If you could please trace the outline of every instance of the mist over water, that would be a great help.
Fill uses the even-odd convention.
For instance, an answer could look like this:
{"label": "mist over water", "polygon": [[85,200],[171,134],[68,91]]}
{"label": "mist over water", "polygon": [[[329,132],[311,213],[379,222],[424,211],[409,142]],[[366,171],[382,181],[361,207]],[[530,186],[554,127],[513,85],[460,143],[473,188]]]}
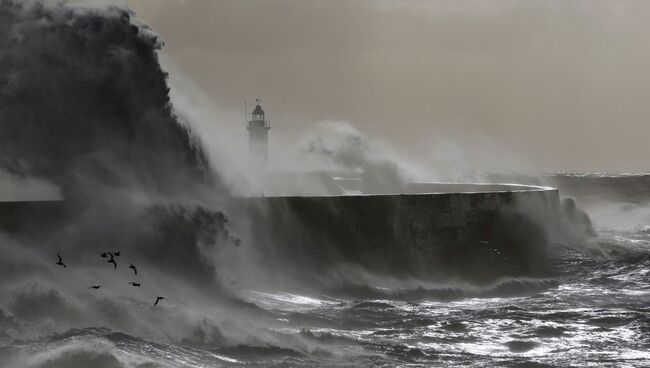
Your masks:
{"label": "mist over water", "polygon": [[[271,247],[256,242],[255,228],[241,197],[264,191],[243,162],[232,163],[226,145],[233,133],[225,129],[221,138],[188,101],[170,88],[157,54],[163,42],[128,11],[110,6],[87,8],[38,2],[0,1],[0,166],[5,197],[14,198],[19,188],[48,197],[64,197],[63,214],[55,226],[36,226],[28,233],[0,232],[0,367],[170,367],[193,366],[322,366],[467,365],[546,366],[597,363],[606,366],[643,366],[649,363],[648,277],[650,234],[644,222],[648,202],[648,177],[622,176],[615,179],[558,175],[530,180],[552,182],[578,199],[579,206],[563,213],[576,213],[575,238],[555,233],[562,243],[544,252],[548,262],[542,274],[505,277],[478,283],[453,277],[419,278],[370,271],[313,245],[308,237]],[[337,170],[361,174],[377,193],[391,192],[403,182],[426,178],[428,173],[347,124],[327,122],[299,142],[294,155],[276,163],[278,170]],[[103,251],[121,252],[116,270],[98,255]],[[594,211],[593,222],[599,233],[583,238],[591,228],[579,207]],[[57,252],[63,256],[67,269],[55,265]],[[159,306],[151,307],[157,295],[167,297]],[[137,277],[127,267],[129,262],[138,266]],[[140,289],[128,285],[131,280],[143,284]],[[87,289],[94,284],[103,286],[98,290]]]}

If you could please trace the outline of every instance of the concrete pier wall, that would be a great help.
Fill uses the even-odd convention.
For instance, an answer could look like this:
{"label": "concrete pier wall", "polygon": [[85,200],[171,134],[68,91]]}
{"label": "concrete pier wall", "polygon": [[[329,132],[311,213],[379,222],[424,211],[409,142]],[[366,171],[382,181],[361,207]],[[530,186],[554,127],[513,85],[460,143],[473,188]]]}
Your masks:
{"label": "concrete pier wall", "polygon": [[456,275],[474,280],[492,279],[504,275],[523,275],[535,272],[539,255],[546,245],[544,223],[559,210],[559,192],[555,189],[530,186],[420,183],[406,186],[403,194],[327,196],[289,196],[254,198],[248,200],[249,209],[255,225],[258,242],[266,242],[269,247],[284,248],[295,256],[305,256],[305,262],[315,262],[314,267],[330,262],[351,262],[373,271],[408,276]]}
{"label": "concrete pier wall", "polygon": [[[305,196],[284,196],[240,198],[239,206],[244,208],[251,226],[246,238],[268,254],[269,259],[293,257],[317,271],[341,264],[353,264],[378,273],[406,276],[430,277],[455,275],[476,281],[487,280],[506,275],[529,275],[538,271],[546,245],[546,224],[559,215],[559,194],[557,189],[517,185],[416,183],[405,185],[395,194],[372,194]],[[66,219],[64,200],[44,201],[0,201],[0,230],[35,237],[57,227]]]}
{"label": "concrete pier wall", "polygon": [[0,201],[0,231],[27,236],[37,236],[45,231],[51,229],[64,219],[65,213],[64,202],[61,200],[49,200],[45,201]]}

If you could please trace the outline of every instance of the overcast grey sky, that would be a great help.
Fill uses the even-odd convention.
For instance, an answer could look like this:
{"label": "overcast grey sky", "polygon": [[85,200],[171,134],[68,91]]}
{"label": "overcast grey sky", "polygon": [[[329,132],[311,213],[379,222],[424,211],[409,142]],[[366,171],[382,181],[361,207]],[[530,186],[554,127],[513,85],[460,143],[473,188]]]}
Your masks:
{"label": "overcast grey sky", "polygon": [[605,1],[459,0],[437,1],[403,0],[398,1],[186,0],[127,0],[138,16],[162,36],[166,44],[163,52],[216,103],[227,109],[240,109],[242,100],[262,96],[273,119],[273,134],[295,136],[320,120],[345,120],[369,135],[379,137],[414,156],[427,156],[440,139],[458,143],[459,151],[484,144],[511,153],[539,170],[620,171],[650,171],[650,6],[650,1]]}

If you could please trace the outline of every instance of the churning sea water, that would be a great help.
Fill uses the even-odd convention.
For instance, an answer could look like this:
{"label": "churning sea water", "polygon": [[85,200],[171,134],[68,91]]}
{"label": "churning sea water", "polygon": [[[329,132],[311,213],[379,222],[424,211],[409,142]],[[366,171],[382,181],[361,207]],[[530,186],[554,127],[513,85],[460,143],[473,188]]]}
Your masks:
{"label": "churning sea water", "polygon": [[[639,176],[623,176],[606,180],[593,176],[557,176],[558,184],[577,196],[591,214],[599,233],[593,249],[582,251],[559,246],[552,250],[551,276],[543,279],[525,278],[499,280],[490,285],[479,287],[457,284],[420,284],[412,288],[375,288],[357,296],[312,295],[260,290],[239,290],[240,313],[228,314],[219,309],[219,317],[212,317],[209,307],[201,309],[201,316],[190,320],[205,326],[195,332],[199,338],[178,338],[171,332],[138,335],[103,326],[79,326],[22,334],[20,329],[31,324],[20,320],[21,312],[0,309],[1,367],[198,367],[233,366],[270,367],[277,366],[332,367],[355,366],[424,366],[585,367],[650,367],[650,228],[645,193],[630,193],[629,183],[639,184]],[[159,320],[161,331],[176,318],[180,324],[187,320],[181,303],[164,307],[165,318]],[[247,334],[235,343],[228,342],[229,328],[239,331],[242,324],[248,325]],[[126,299],[121,302],[151,314],[135,301]],[[106,308],[105,313],[125,313],[123,309]],[[47,315],[47,308],[65,308],[55,303],[41,308]],[[39,324],[57,324],[44,318]]]}

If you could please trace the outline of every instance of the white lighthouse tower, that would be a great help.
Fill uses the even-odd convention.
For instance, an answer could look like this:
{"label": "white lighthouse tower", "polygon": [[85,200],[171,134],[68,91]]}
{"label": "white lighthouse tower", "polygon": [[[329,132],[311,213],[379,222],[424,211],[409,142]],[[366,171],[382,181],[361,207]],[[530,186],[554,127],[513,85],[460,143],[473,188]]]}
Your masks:
{"label": "white lighthouse tower", "polygon": [[260,175],[265,172],[268,164],[268,133],[270,129],[270,121],[265,119],[265,113],[261,106],[261,101],[258,97],[256,100],[256,106],[252,112],[252,119],[246,122],[246,127],[249,133],[249,163],[252,170]]}

